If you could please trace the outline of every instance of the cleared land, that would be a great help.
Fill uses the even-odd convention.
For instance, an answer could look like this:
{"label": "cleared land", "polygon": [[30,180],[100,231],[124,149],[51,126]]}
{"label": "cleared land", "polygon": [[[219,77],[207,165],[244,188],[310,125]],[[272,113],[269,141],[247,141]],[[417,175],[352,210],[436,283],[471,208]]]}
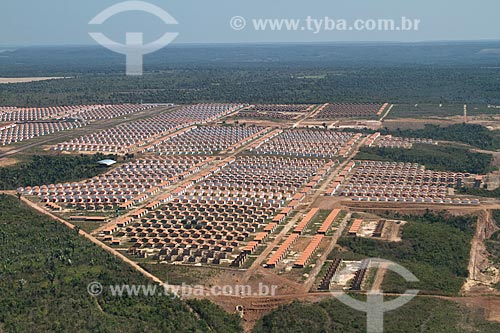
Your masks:
{"label": "cleared land", "polygon": [[[363,176],[371,179],[360,183],[372,186],[357,193],[366,193],[367,201],[338,196],[348,187],[357,167],[354,159],[369,143],[373,132],[359,129],[348,132],[322,126],[307,130],[297,119],[275,121],[247,120],[243,123],[225,123],[241,109],[238,105],[216,104],[177,107],[167,113],[160,109],[123,121],[96,121],[91,127],[72,131],[73,141],[61,136],[54,145],[44,147],[52,152],[47,162],[23,164],[24,157],[17,166],[5,168],[6,188],[25,186],[23,191],[32,206],[63,221],[73,216],[88,216],[90,220],[73,223],[93,234],[95,242],[142,273],[170,283],[202,284],[206,287],[248,285],[257,290],[260,285],[277,286],[275,295],[249,295],[233,292],[205,297],[234,313],[238,305],[243,306],[243,326],[249,331],[259,318],[277,307],[296,300],[313,301],[331,297],[327,288],[352,288],[362,295],[373,286],[396,292],[403,291],[403,284],[389,273],[372,270],[360,274],[368,257],[383,257],[407,265],[422,281],[419,288],[429,294],[457,296],[464,283],[475,247],[471,247],[474,217],[479,210],[500,207],[496,199],[473,201],[471,196],[455,195],[452,189],[472,185],[472,181],[458,182],[448,174],[441,174],[417,168],[406,178],[384,166]],[[437,146],[422,143],[421,136],[448,138],[494,149],[496,133],[481,127],[464,127],[470,133],[466,138],[458,135],[463,127],[443,129],[426,127],[405,137],[403,131],[393,138],[383,139],[383,148],[389,152],[408,153],[428,145],[433,148],[422,164],[442,164],[442,169],[450,171],[449,155],[442,142]],[[108,169],[94,170],[92,153],[113,150],[117,143],[129,153],[118,158],[120,163]],[[437,211],[446,209],[459,215],[473,214],[469,217],[435,219],[430,212],[424,219],[412,217],[424,214],[427,207]],[[72,161],[84,160],[86,179],[75,179],[74,173],[79,173]],[[437,193],[451,200],[434,200],[435,204],[424,204],[423,196],[431,197]],[[374,201],[375,185],[387,195],[387,202]],[[350,272],[335,277],[338,267],[331,268],[337,258],[342,258],[340,269],[349,268]],[[393,200],[398,195],[415,198],[407,203]],[[143,126],[152,122],[158,129],[153,134]],[[487,172],[490,160],[485,158],[479,171]],[[103,217],[104,221],[91,223],[93,217]],[[472,295],[482,297],[481,290],[474,289]],[[319,284],[325,281],[327,289],[318,289]],[[445,281],[435,281],[434,276],[443,276]],[[66,173],[64,164],[71,166]]]}
{"label": "cleared land", "polygon": [[25,78],[0,78],[0,84],[24,83],[33,82],[43,81],[52,80],[67,79],[70,77],[27,77]]}

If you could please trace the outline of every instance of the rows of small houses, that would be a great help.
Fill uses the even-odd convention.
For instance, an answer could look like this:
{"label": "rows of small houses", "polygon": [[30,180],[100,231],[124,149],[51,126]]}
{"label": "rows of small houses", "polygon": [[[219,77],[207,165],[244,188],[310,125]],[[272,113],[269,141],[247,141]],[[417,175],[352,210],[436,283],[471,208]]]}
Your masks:
{"label": "rows of small houses", "polygon": [[257,111],[274,112],[278,112],[295,113],[293,112],[302,113],[307,113],[313,110],[315,106],[306,104],[305,105],[295,104],[259,104],[255,105],[252,105],[246,108],[244,111]]}
{"label": "rows of small houses", "polygon": [[106,105],[90,108],[86,110],[75,113],[73,116],[81,119],[90,120],[103,120],[115,118],[131,114],[149,110],[158,106],[154,104],[144,104],[139,105],[133,104],[120,104],[118,105]]}
{"label": "rows of small houses", "polygon": [[417,163],[368,161],[355,161],[347,165],[332,184],[327,194],[350,197],[358,201],[371,201],[421,203],[473,204],[479,204],[478,199],[458,198],[450,198],[450,189],[462,187],[465,182],[474,180],[475,176],[468,173],[442,172],[426,170],[424,166]]}
{"label": "rows of small houses", "polygon": [[[240,156],[224,160],[222,165],[200,172],[188,185],[184,185],[172,191],[173,195],[167,203],[150,204],[147,208],[138,210],[123,220],[110,225],[103,231],[108,235],[107,240],[116,244],[125,244],[131,241],[131,253],[142,256],[154,256],[160,260],[187,263],[234,263],[238,266],[243,264],[247,256],[255,250],[255,243],[260,244],[264,243],[268,236],[304,199],[307,193],[320,182],[322,178],[336,164],[331,161],[299,159],[293,158],[252,156]],[[156,222],[158,228],[169,230],[157,235],[145,236],[140,239],[130,233],[137,231],[123,229],[133,222],[135,227],[143,228],[150,223],[158,221],[151,219],[160,219],[161,228]]]}
{"label": "rows of small houses", "polygon": [[0,108],[0,121],[5,122],[15,122],[34,121],[41,120],[60,119],[67,118],[76,113],[81,113],[102,108],[102,105],[82,105],[80,106],[59,106],[40,108]]}
{"label": "rows of small houses", "polygon": [[136,161],[122,165],[106,173],[84,181],[60,184],[54,184],[22,188],[18,190],[27,195],[38,196],[42,202],[63,203],[69,208],[103,209],[107,206],[120,205],[124,208],[130,208],[133,204],[138,204],[167,187],[198,171],[209,163],[213,159],[201,156],[147,156]]}
{"label": "rows of small houses", "polygon": [[212,121],[237,110],[241,106],[230,104],[199,104],[195,105],[186,106],[174,111],[167,111],[161,114],[148,118],[134,121],[93,133],[59,144],[55,148],[56,150],[75,151],[88,151],[103,152],[126,153],[130,151],[134,148],[144,146],[148,144],[154,144],[156,138],[166,135],[170,132],[196,124],[201,124]]}
{"label": "rows of small houses", "polygon": [[20,142],[38,137],[47,135],[62,131],[75,129],[86,125],[86,123],[79,121],[45,121],[41,122],[12,123],[0,127],[0,145],[8,145],[14,143]]}
{"label": "rows of small houses", "polygon": [[313,110],[315,106],[313,105],[300,105],[278,104],[261,104],[259,105],[252,105],[242,110],[238,113],[237,117],[242,118],[266,119],[283,120],[294,120],[304,116]]}
{"label": "rows of small houses", "polygon": [[[293,267],[300,268],[304,268],[313,258],[325,236],[332,227],[334,221],[341,216],[341,209],[334,209],[329,214],[318,229],[313,237],[307,237],[308,243],[306,247],[293,262]],[[266,262],[265,266],[269,268],[274,268],[283,260],[292,249],[294,244],[298,241],[315,215],[319,212],[319,208],[312,208],[301,220],[293,230],[291,234],[286,237],[277,250],[273,252]]]}
{"label": "rows of small houses", "polygon": [[154,256],[163,261],[175,262],[220,264],[220,260],[232,261],[231,256],[250,236],[263,227],[279,208],[279,203],[261,202],[250,200],[238,200],[231,203],[215,198],[211,200],[196,199],[186,200],[178,198],[149,213],[144,217],[139,219],[130,226],[123,228],[110,239],[104,239],[120,243],[131,242],[130,252],[140,256]]}
{"label": "rows of small houses", "polygon": [[58,106],[42,108],[0,108],[0,122],[19,122],[62,119],[75,118],[87,120],[94,120],[109,119],[147,110],[155,107],[158,105],[151,104],[145,105],[123,104],[118,104],[114,105],[90,105],[68,106]]}
{"label": "rows of small houses", "polygon": [[263,198],[286,201],[291,199],[305,185],[308,192],[324,173],[335,165],[334,161],[319,159],[306,159],[272,156],[238,156],[233,161],[220,171],[200,182],[193,187],[192,194],[196,196]]}
{"label": "rows of small houses", "polygon": [[300,113],[269,112],[259,111],[241,111],[235,116],[238,118],[248,119],[271,120],[296,120],[305,115]]}
{"label": "rows of small houses", "polygon": [[171,154],[212,154],[227,150],[233,151],[248,142],[267,132],[269,128],[257,126],[246,127],[236,126],[229,127],[227,126],[198,126],[192,127],[178,135],[173,135],[146,149],[145,151],[168,155]]}
{"label": "rows of small houses", "polygon": [[361,137],[360,133],[355,134],[353,133],[328,130],[287,129],[280,134],[264,142],[251,150],[257,154],[270,155],[288,155],[300,157],[332,158],[338,156],[347,156],[350,150]]}
{"label": "rows of small houses", "polygon": [[37,137],[51,134],[56,132],[73,129],[88,125],[90,120],[108,119],[146,110],[154,107],[154,105],[137,105],[124,104],[120,105],[97,105],[83,106],[61,107],[35,108],[13,108],[0,110],[0,121],[9,123],[0,127],[0,145],[6,145],[31,139]]}

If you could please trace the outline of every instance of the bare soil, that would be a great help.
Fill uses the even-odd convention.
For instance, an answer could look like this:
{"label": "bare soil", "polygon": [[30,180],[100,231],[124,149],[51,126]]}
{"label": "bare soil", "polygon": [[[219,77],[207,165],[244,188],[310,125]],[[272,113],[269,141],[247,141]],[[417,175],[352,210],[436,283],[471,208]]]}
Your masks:
{"label": "bare soil", "polygon": [[68,77],[27,77],[25,78],[0,78],[0,84],[24,83],[34,82],[50,80],[61,79],[65,79]]}
{"label": "bare soil", "polygon": [[15,158],[0,158],[0,167],[5,167],[14,165],[20,162],[19,161],[19,160]]}
{"label": "bare soil", "polygon": [[469,276],[462,288],[462,293],[467,296],[471,295],[492,294],[500,295],[500,292],[492,287],[494,285],[500,281],[500,270],[491,263],[489,259],[489,254],[486,249],[484,241],[489,239],[499,229],[492,218],[491,211],[480,211],[475,234],[472,241],[469,268]]}

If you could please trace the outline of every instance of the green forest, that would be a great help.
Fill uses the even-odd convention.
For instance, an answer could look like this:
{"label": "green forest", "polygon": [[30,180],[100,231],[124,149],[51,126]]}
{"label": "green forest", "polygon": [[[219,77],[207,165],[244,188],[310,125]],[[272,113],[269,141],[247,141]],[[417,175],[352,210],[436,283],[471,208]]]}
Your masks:
{"label": "green forest", "polygon": [[0,332],[24,333],[29,332],[98,332],[102,333],[129,332],[218,332],[223,333],[242,332],[238,316],[227,314],[217,306],[207,302],[190,302],[191,308],[179,300],[163,296],[115,297],[105,290],[100,297],[90,296],[87,292],[87,284],[96,280],[104,286],[124,284],[146,285],[151,282],[122,262],[61,224],[38,214],[19,203],[16,198],[0,194],[0,296]]}
{"label": "green forest", "polygon": [[[463,306],[444,300],[425,297],[417,297],[403,307],[384,314],[384,331],[394,333],[419,333],[423,332],[442,333],[497,333],[500,329],[500,324],[488,322],[482,318],[482,313],[473,311]],[[254,333],[285,333],[296,332],[321,333],[330,332],[357,333],[366,331],[366,314],[352,309],[334,299],[329,299],[316,303],[310,304],[295,302],[289,305],[283,306],[264,316],[257,324]]]}
{"label": "green forest", "polygon": [[31,157],[31,161],[17,165],[0,168],[0,190],[11,190],[26,186],[39,185],[73,181],[90,178],[108,170],[95,162],[105,159],[116,159],[116,155],[105,155],[98,153],[93,155],[35,155]]}
{"label": "green forest", "polygon": [[495,150],[500,148],[500,132],[496,131],[491,131],[482,125],[472,124],[456,124],[449,126],[441,126],[430,124],[426,124],[424,129],[387,131],[381,134],[391,134],[402,137],[425,138],[446,141],[459,142],[467,144],[478,148],[490,150]]}
{"label": "green forest", "polygon": [[[354,103],[373,102],[412,103],[416,101],[424,101],[430,103],[464,103],[468,102],[483,103],[500,101],[497,91],[500,91],[496,77],[484,72],[477,85],[464,85],[463,81],[473,75],[477,75],[477,70],[471,68],[463,69],[458,73],[450,73],[451,69],[422,67],[401,68],[392,66],[385,68],[364,68],[352,67],[335,69],[320,63],[312,68],[294,69],[293,64],[289,64],[283,68],[220,68],[174,69],[152,72],[140,78],[132,78],[117,74],[78,75],[70,79],[46,81],[42,82],[5,85],[0,90],[0,106],[41,106],[107,103],[164,103],[231,102],[254,103],[307,103],[346,102]],[[483,89],[487,84],[497,89]],[[459,76],[456,80],[451,78],[451,74]],[[448,86],[448,90],[442,90],[443,85]]]}
{"label": "green forest", "polygon": [[285,44],[271,45],[190,45],[170,47],[145,57],[145,75],[141,77],[125,77],[125,58],[99,47],[29,47],[3,51],[0,60],[0,77],[34,76],[67,77],[71,79],[19,84],[2,85],[0,92],[0,105],[35,106],[100,103],[140,102],[183,103],[211,102],[284,103],[368,102],[388,102],[401,104],[454,103],[500,104],[498,69],[500,62],[498,55],[480,52],[485,49],[497,49],[498,41],[475,43],[459,43],[375,44],[325,43],[302,45]]}
{"label": "green forest", "polygon": [[464,187],[459,189],[459,193],[462,194],[475,196],[484,197],[496,198],[500,198],[500,188],[497,188],[493,190],[489,190],[486,188],[479,188],[481,189],[475,188]]}
{"label": "green forest", "polygon": [[415,144],[411,149],[395,148],[361,147],[361,148],[355,159],[364,160],[389,161],[419,163],[425,165],[427,169],[439,171],[468,172],[478,174],[484,174],[493,170],[491,164],[493,157],[489,154],[471,152],[471,150],[441,145]]}
{"label": "green forest", "polygon": [[385,242],[373,239],[346,237],[340,239],[339,244],[346,252],[335,250],[329,257],[360,258],[382,258],[396,262],[408,268],[421,282],[408,284],[400,277],[393,273],[388,273],[381,288],[386,292],[402,293],[409,287],[415,288],[426,294],[434,294],[457,295],[468,274],[467,270],[470,252],[470,245],[477,217],[473,216],[454,216],[448,215],[444,212],[435,213],[428,211],[423,216],[397,216],[398,219],[409,221],[402,229],[402,242]]}

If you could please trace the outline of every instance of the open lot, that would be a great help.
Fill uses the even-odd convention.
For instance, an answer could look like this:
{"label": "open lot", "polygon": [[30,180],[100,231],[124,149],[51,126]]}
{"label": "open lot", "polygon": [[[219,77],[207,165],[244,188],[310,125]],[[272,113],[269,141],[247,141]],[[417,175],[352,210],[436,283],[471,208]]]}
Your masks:
{"label": "open lot", "polygon": [[36,77],[16,78],[1,78],[0,76],[0,84],[9,84],[34,82],[50,80],[54,80],[67,79],[67,77]]}

